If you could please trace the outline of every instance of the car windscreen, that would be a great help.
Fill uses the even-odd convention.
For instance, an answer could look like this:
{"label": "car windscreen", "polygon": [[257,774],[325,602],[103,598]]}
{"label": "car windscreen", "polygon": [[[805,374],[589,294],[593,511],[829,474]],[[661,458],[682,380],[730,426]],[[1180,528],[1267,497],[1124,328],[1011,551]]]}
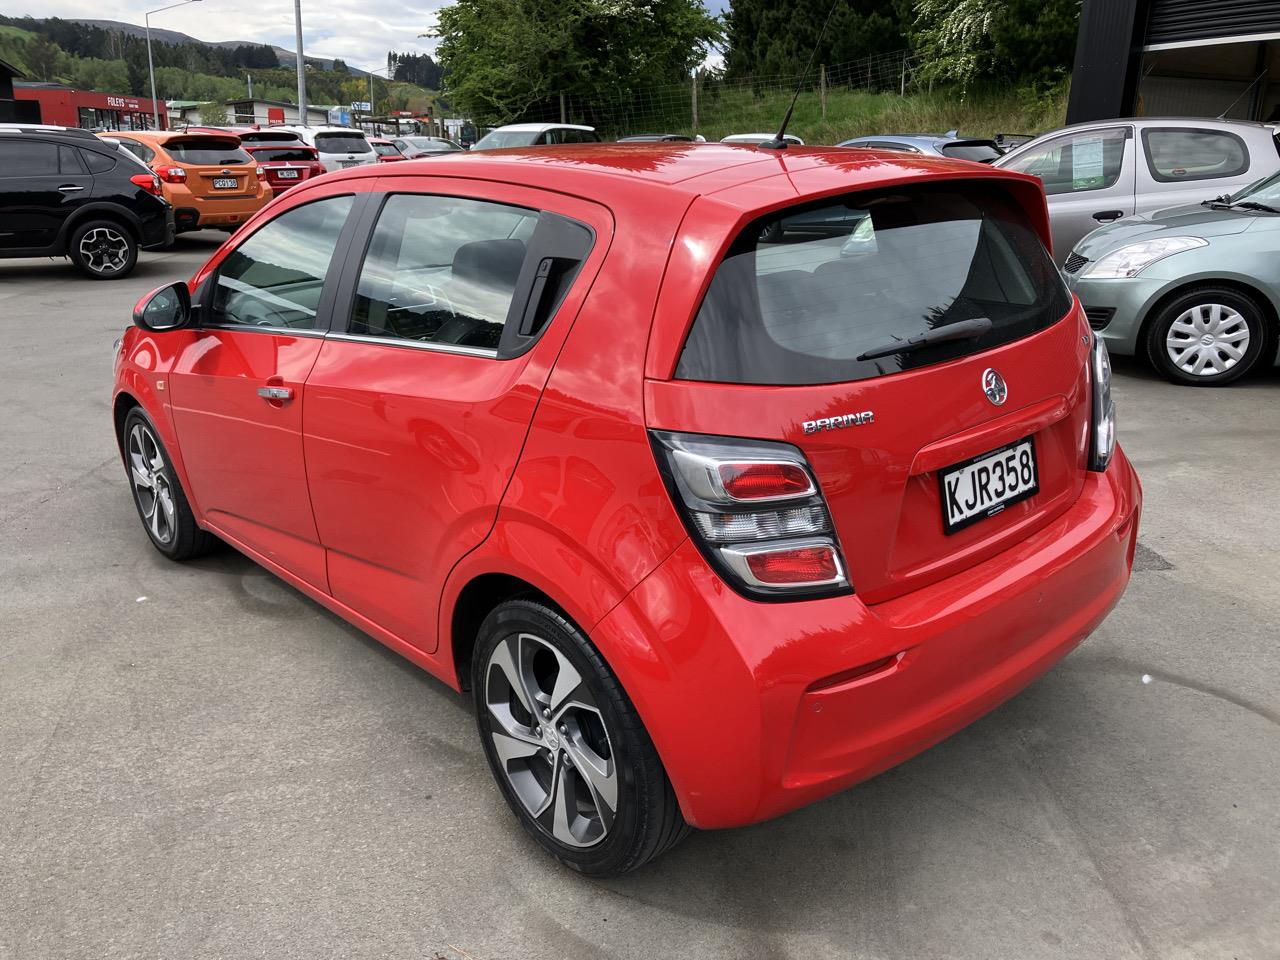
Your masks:
{"label": "car windscreen", "polygon": [[958,142],[943,144],[940,148],[940,152],[947,157],[959,159],[986,163],[990,163],[1003,155],[1002,151],[993,143],[989,142],[973,141],[975,142]]}
{"label": "car windscreen", "polygon": [[[1011,342],[1053,325],[1069,311],[1072,302],[1059,274],[1025,212],[1000,188],[962,181],[897,188],[792,209],[755,221],[734,241],[712,279],[679,360],[676,375],[680,379],[753,384],[812,384],[856,381],[935,364]],[[990,328],[977,336],[868,359],[858,358],[951,324],[979,318],[990,319]]]}
{"label": "car windscreen", "polygon": [[241,149],[237,140],[210,138],[170,141],[163,144],[164,149],[176,162],[197,165],[213,165],[246,164],[252,162],[250,156]]}
{"label": "car windscreen", "polygon": [[336,132],[334,133],[316,133],[315,138],[315,145],[319,152],[326,154],[349,153],[370,153],[370,146],[363,135],[355,132],[350,133]]}
{"label": "car windscreen", "polygon": [[310,148],[300,146],[296,147],[275,147],[252,150],[252,155],[255,160],[262,162],[307,162],[315,159],[315,155]]}
{"label": "car windscreen", "polygon": [[539,135],[539,131],[495,131],[488,134],[475,144],[473,148],[479,150],[532,145]]}

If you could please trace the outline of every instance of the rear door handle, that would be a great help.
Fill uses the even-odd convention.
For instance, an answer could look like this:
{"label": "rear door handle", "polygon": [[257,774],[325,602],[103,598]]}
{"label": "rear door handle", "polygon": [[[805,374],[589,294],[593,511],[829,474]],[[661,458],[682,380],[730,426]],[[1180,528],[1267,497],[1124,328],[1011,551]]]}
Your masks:
{"label": "rear door handle", "polygon": [[1125,215],[1122,210],[1109,210],[1095,213],[1092,216],[1096,221],[1105,223],[1119,219]]}
{"label": "rear door handle", "polygon": [[292,388],[284,386],[262,386],[257,389],[257,394],[262,398],[268,400],[283,401],[293,399],[294,393]]}
{"label": "rear door handle", "polygon": [[85,187],[78,185],[64,185],[57,188],[60,192],[68,193],[84,191]]}

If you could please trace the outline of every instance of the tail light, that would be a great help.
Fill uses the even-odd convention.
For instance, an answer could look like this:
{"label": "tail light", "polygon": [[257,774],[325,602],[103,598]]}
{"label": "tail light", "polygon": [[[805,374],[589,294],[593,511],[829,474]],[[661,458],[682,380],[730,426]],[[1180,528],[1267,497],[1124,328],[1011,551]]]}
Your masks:
{"label": "tail light", "polygon": [[256,169],[256,175],[259,180],[266,178],[266,171],[264,167],[258,166]]}
{"label": "tail light", "polygon": [[174,166],[168,167],[160,167],[156,172],[161,180],[168,183],[185,183],[187,179],[187,174],[185,168]]}
{"label": "tail light", "polygon": [[137,174],[130,177],[131,182],[152,195],[161,196],[162,190],[158,176],[153,173],[146,174]]}
{"label": "tail light", "polygon": [[1089,469],[1097,472],[1105,471],[1114,453],[1116,434],[1116,410],[1111,391],[1112,372],[1107,348],[1095,332],[1089,363],[1090,378],[1092,386],[1092,415]]}
{"label": "tail light", "polygon": [[852,590],[825,500],[803,454],[792,445],[774,442],[656,431],[651,434],[660,469],[691,536],[714,569],[737,591],[753,599],[802,599],[847,594]]}
{"label": "tail light", "polygon": [[309,165],[310,171],[309,176],[313,177],[322,175],[325,171],[323,164],[320,161],[316,160],[310,162]]}

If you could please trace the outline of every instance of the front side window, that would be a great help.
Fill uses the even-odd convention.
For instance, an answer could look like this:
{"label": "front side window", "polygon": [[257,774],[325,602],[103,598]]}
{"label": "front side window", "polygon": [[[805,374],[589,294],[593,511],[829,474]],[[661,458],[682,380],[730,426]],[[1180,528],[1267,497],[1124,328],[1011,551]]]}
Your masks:
{"label": "front side window", "polygon": [[398,194],[389,197],[378,219],[359,278],[349,331],[354,334],[496,350],[512,303],[529,244],[539,221],[539,211],[479,200],[441,196]]}
{"label": "front side window", "polygon": [[1007,168],[1037,176],[1042,180],[1047,195],[1076,193],[1109,188],[1118,181],[1122,170],[1127,128],[1109,128],[1102,130],[1093,130],[1055,140],[1010,162]]}
{"label": "front side window", "polygon": [[1175,182],[1235,177],[1245,174],[1249,168],[1249,156],[1244,141],[1233,133],[1192,129],[1159,128],[1143,130],[1143,145],[1151,175],[1157,182]]}
{"label": "front side window", "polygon": [[[1025,212],[1002,189],[975,184],[953,183],[868,193],[764,218],[745,228],[717,269],[688,337],[675,374],[682,379],[758,384],[816,384],[862,380],[950,360],[1025,337],[1060,320],[1072,306],[1068,292]],[[977,335],[894,352],[910,340],[963,321],[989,321],[989,327]]]}
{"label": "front side window", "polygon": [[209,316],[210,324],[291,330],[314,329],[325,280],[338,238],[353,203],[351,195],[317,201],[291,209],[260,228],[228,255],[217,270]]}

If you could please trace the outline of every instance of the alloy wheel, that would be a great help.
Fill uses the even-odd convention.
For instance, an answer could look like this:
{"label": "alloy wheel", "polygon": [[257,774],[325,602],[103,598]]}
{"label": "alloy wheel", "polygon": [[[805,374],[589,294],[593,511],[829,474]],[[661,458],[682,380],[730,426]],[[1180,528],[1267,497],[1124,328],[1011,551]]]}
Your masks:
{"label": "alloy wheel", "polygon": [[79,251],[86,265],[95,273],[106,274],[117,272],[125,267],[129,258],[129,243],[122,233],[108,227],[96,227],[84,234],[79,243]]}
{"label": "alloy wheel", "polygon": [[130,472],[136,501],[144,523],[158,544],[167,545],[173,540],[176,527],[176,512],[172,488],[164,471],[165,465],[159,444],[149,428],[138,422],[130,430],[127,447]]}
{"label": "alloy wheel", "polygon": [[601,710],[580,673],[556,647],[542,638],[524,631],[504,638],[495,645],[485,669],[483,708],[488,712],[494,748],[503,777],[533,821],[556,841],[572,847],[590,847],[605,839],[616,817],[620,782],[612,744]]}
{"label": "alloy wheel", "polygon": [[1229,370],[1243,359],[1248,349],[1252,335],[1248,322],[1243,315],[1231,307],[1217,303],[1206,303],[1192,306],[1173,320],[1166,337],[1166,350],[1173,365],[1187,374],[1197,377],[1216,376]]}

